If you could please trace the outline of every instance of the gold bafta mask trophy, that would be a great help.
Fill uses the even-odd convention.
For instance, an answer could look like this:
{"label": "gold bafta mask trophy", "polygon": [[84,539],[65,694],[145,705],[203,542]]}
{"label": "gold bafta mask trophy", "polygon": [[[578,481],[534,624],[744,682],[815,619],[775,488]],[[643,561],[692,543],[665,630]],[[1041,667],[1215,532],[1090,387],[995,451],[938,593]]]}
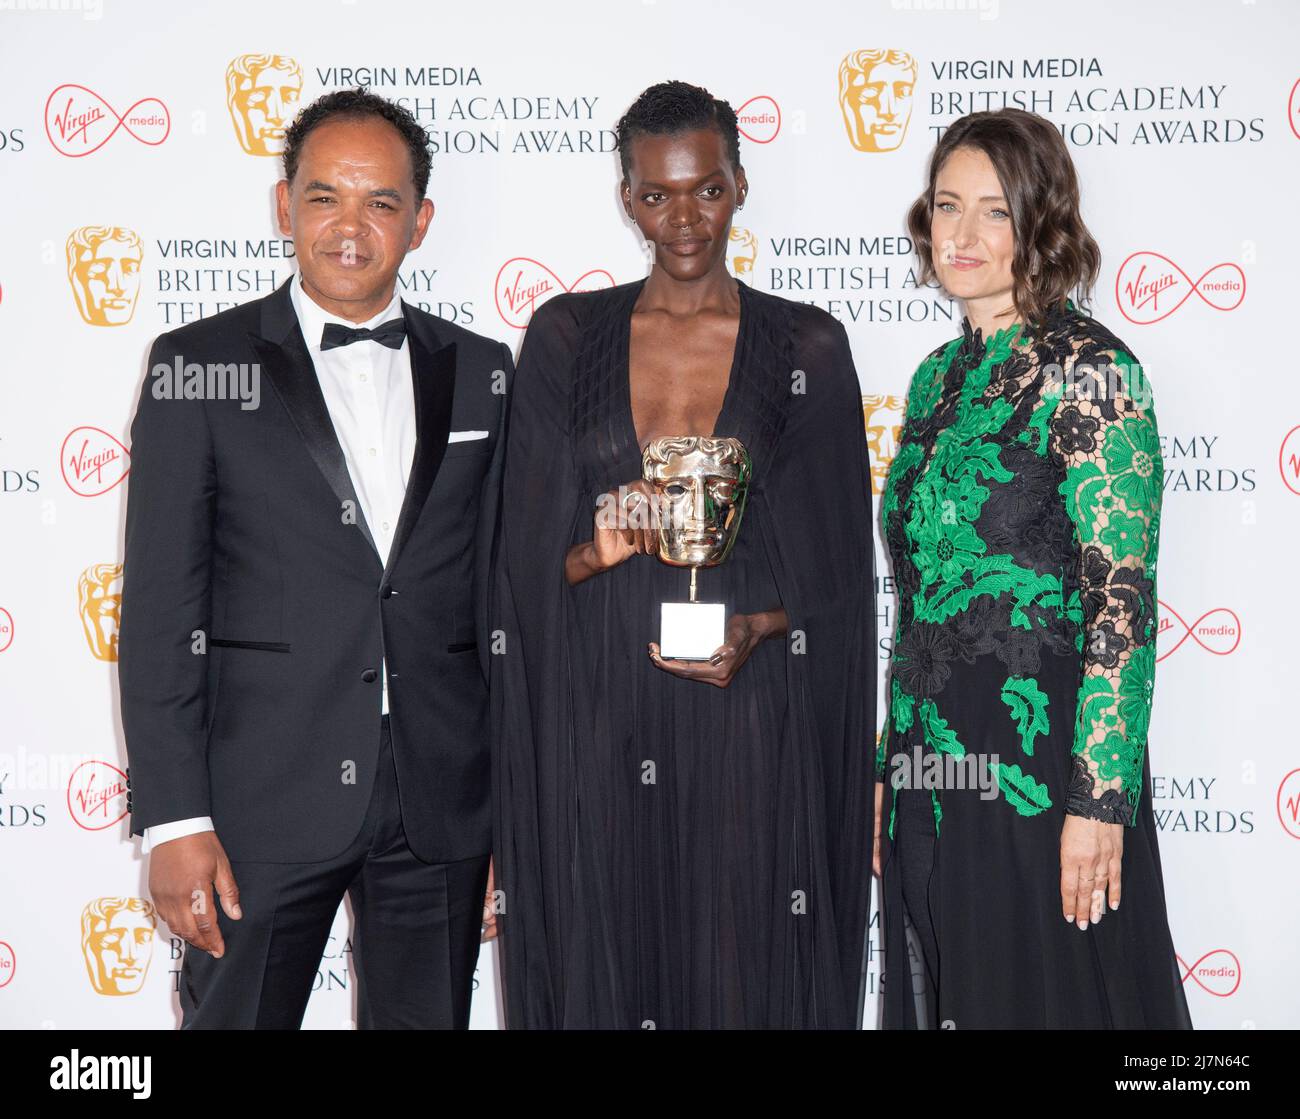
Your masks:
{"label": "gold bafta mask trophy", "polygon": [[655,438],[643,451],[643,479],[651,485],[658,514],[659,558],[668,565],[691,568],[689,602],[662,602],[660,652],[665,659],[707,660],[725,640],[726,604],[697,602],[697,569],[720,565],[727,557],[735,541],[745,505],[751,473],[751,460],[743,444],[735,438],[685,436]]}

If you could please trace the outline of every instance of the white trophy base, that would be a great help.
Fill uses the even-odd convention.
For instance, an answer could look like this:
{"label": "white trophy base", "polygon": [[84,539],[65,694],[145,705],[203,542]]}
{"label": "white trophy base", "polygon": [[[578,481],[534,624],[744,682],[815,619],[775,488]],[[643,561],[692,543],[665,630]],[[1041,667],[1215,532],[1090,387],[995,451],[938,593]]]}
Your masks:
{"label": "white trophy base", "polygon": [[661,624],[660,655],[666,659],[695,660],[708,660],[725,640],[726,615],[724,603],[666,603],[661,603]]}

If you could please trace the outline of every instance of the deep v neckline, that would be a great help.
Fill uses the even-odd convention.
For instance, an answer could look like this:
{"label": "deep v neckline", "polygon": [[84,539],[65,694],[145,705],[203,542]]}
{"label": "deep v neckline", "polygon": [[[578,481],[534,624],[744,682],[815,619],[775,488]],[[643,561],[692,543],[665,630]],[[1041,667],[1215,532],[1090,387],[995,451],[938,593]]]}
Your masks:
{"label": "deep v neckline", "polygon": [[[631,322],[636,301],[644,287],[648,276],[635,283],[623,325],[626,333],[622,348],[622,370],[618,379],[621,389],[621,399],[624,422],[639,461],[644,448],[636,428],[631,399]],[[718,437],[719,431],[725,431],[738,383],[738,373],[743,337],[749,314],[748,301],[750,294],[745,284],[736,278],[740,301],[737,331],[723,399],[708,437]]]}

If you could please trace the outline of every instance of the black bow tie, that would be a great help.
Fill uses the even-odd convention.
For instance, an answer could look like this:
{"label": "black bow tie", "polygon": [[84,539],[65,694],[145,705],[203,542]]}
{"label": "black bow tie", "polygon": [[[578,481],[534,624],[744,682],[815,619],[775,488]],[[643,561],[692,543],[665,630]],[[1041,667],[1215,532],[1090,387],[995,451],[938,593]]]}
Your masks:
{"label": "black bow tie", "polygon": [[370,329],[349,327],[335,323],[325,323],[320,347],[322,351],[351,344],[358,341],[367,340],[374,341],[393,349],[400,349],[406,336],[406,327],[404,317],[399,317],[380,324]]}

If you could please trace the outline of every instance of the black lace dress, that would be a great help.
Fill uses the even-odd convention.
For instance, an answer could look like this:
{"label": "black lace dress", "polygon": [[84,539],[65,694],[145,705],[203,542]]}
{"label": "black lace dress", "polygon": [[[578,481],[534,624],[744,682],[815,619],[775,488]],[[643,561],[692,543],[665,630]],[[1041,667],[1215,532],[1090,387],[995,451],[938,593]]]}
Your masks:
{"label": "black lace dress", "polygon": [[[1155,667],[1156,565],[1163,467],[1150,389],[1136,361],[1107,329],[1067,305],[1033,334],[1011,326],[986,340],[966,322],[962,336],[932,352],[912,378],[900,448],[892,466],[881,510],[900,598],[886,726],[876,764],[896,790],[886,802],[884,843],[885,1026],[1176,1028],[1190,1025],[1167,922],[1146,748]],[[1121,906],[1084,931],[1063,919],[1058,845],[1066,813],[1125,825]],[[916,1003],[905,938],[904,910],[920,936],[923,999]]]}
{"label": "black lace dress", "polygon": [[650,663],[646,643],[658,639],[659,603],[687,599],[688,573],[642,555],[571,588],[562,575],[567,548],[590,538],[597,497],[642,475],[628,384],[630,317],[644,282],[553,298],[539,309],[527,331],[512,396],[493,610],[502,647],[493,659],[494,773],[497,800],[496,883],[502,893],[501,958],[507,1024],[512,1028],[847,1027],[859,1022],[870,878],[875,700],[869,481],[857,379],[843,327],[821,311],[741,287],[741,318],[729,385],[714,434],[741,438],[755,463],[749,499],[734,551],[723,565],[699,572],[701,601],[725,601],[729,614],[786,607],[792,639],[763,642],[725,690],[672,676]]}

